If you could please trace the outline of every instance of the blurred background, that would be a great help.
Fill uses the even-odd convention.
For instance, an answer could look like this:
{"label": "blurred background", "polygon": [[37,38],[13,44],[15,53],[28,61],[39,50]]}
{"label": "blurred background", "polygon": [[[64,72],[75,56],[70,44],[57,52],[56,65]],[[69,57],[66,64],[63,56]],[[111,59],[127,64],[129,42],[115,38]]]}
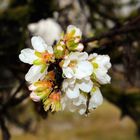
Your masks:
{"label": "blurred background", "polygon": [[[0,131],[0,140],[24,140],[22,139],[31,140],[83,140],[136,140],[140,139],[140,0],[0,0]],[[41,35],[49,45],[52,45],[55,41],[59,39],[61,32],[66,30],[66,27],[71,24],[75,25],[81,29],[83,33],[83,42],[85,46],[85,51],[90,53],[95,52],[101,54],[108,54],[111,58],[112,68],[110,71],[112,81],[110,85],[106,85],[101,88],[105,103],[96,110],[90,113],[87,117],[78,115],[78,113],[62,112],[52,114],[44,111],[40,103],[34,103],[29,97],[28,85],[24,80],[24,76],[28,70],[29,66],[19,61],[18,55],[23,48],[31,47],[30,38],[34,35]]]}

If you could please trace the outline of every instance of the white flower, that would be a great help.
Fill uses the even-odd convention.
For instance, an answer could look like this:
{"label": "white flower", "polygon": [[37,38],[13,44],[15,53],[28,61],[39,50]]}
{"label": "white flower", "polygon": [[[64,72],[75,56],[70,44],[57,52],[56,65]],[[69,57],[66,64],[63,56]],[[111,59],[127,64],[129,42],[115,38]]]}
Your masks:
{"label": "white flower", "polygon": [[109,69],[111,68],[110,57],[107,55],[97,55],[96,53],[92,54],[89,56],[89,61],[92,63],[94,71],[93,69],[93,75],[95,76],[95,80],[96,80],[101,84],[105,84],[110,83],[111,77],[107,74],[108,70]]}
{"label": "white flower", "polygon": [[34,50],[29,48],[23,49],[20,54],[19,57],[19,58],[22,62],[27,63],[33,65],[29,70],[25,77],[26,81],[31,82],[29,83],[33,83],[39,80],[40,79],[42,79],[47,72],[47,66],[48,68],[47,63],[48,61],[52,61],[53,57],[53,51],[52,47],[47,45],[41,37],[35,36],[36,37],[32,37],[31,42],[34,49]]}
{"label": "white flower", "polygon": [[63,110],[66,109],[70,110],[71,112],[75,112],[76,111],[80,113],[78,114],[82,114],[81,115],[85,113],[87,108],[86,102],[87,104],[87,99],[84,95],[80,94],[79,97],[72,99],[68,98],[66,94],[63,98],[62,96],[61,103]]}
{"label": "white flower", "polygon": [[73,99],[71,98],[75,98],[79,97],[80,93],[80,90],[87,93],[90,92],[93,86],[93,83],[90,79],[90,77],[85,77],[87,78],[79,79],[71,79],[73,78],[69,79],[65,79],[62,84],[62,91],[66,93],[67,97]]}
{"label": "white flower", "polygon": [[69,25],[67,28],[66,34],[65,37],[65,41],[69,50],[74,51],[82,51],[84,47],[85,46],[81,43],[79,43],[82,37],[82,33],[80,29],[73,25]]}
{"label": "white flower", "polygon": [[89,101],[89,108],[87,109],[95,109],[96,108],[103,103],[103,99],[100,89],[98,87],[94,87],[91,92],[90,95],[91,93],[91,97]]}
{"label": "white flower", "polygon": [[48,19],[43,20],[45,19],[43,19],[36,23],[32,23],[28,25],[28,29],[30,30],[33,35],[38,35],[44,38],[47,44],[49,45],[53,45],[54,41],[60,40],[59,39],[61,35],[62,30],[60,25],[53,19],[52,18],[48,18]]}
{"label": "white flower", "polygon": [[68,77],[66,78],[71,78],[73,77],[78,79],[82,79],[83,78],[91,75],[93,71],[93,68],[91,63],[87,60],[88,58],[88,54],[85,52],[72,52],[67,56],[66,56],[63,64],[62,67],[63,72],[64,76]]}
{"label": "white flower", "polygon": [[67,32],[66,33],[68,34],[73,32],[74,33],[73,36],[76,37],[80,37],[81,39],[82,34],[81,30],[75,26],[73,25],[69,25],[67,28]]}

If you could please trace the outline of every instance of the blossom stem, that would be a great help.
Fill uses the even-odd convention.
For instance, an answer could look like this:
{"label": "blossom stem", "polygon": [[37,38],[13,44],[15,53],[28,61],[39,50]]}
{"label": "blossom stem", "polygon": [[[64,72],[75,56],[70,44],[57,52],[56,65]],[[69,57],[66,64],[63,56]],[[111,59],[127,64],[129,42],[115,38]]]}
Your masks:
{"label": "blossom stem", "polygon": [[89,101],[91,97],[90,93],[88,93],[87,96],[86,109],[86,110],[85,114],[88,115],[89,111],[88,107],[89,109]]}

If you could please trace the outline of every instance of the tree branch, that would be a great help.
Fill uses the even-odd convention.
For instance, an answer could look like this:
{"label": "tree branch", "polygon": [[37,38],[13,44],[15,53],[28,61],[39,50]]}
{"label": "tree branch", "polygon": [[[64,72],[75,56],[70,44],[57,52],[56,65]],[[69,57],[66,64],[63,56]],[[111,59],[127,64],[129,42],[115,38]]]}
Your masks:
{"label": "tree branch", "polygon": [[136,25],[130,26],[125,26],[121,28],[112,30],[108,32],[102,34],[98,36],[85,39],[81,41],[81,43],[86,44],[94,41],[104,39],[102,38],[107,38],[112,37],[118,35],[120,35],[132,32],[140,30],[140,24]]}

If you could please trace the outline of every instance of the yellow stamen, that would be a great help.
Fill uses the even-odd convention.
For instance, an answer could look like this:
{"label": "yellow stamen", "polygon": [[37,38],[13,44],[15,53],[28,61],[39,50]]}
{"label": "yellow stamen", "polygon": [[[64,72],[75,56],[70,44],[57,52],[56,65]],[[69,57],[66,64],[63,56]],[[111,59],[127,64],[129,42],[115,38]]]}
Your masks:
{"label": "yellow stamen", "polygon": [[71,67],[75,67],[77,63],[76,61],[71,61],[69,65],[67,66]]}
{"label": "yellow stamen", "polygon": [[46,62],[48,62],[52,60],[53,58],[53,54],[51,54],[47,52],[43,53],[42,54],[42,59]]}
{"label": "yellow stamen", "polygon": [[52,88],[53,87],[53,83],[50,81],[39,81],[35,83],[35,86],[40,87]]}

